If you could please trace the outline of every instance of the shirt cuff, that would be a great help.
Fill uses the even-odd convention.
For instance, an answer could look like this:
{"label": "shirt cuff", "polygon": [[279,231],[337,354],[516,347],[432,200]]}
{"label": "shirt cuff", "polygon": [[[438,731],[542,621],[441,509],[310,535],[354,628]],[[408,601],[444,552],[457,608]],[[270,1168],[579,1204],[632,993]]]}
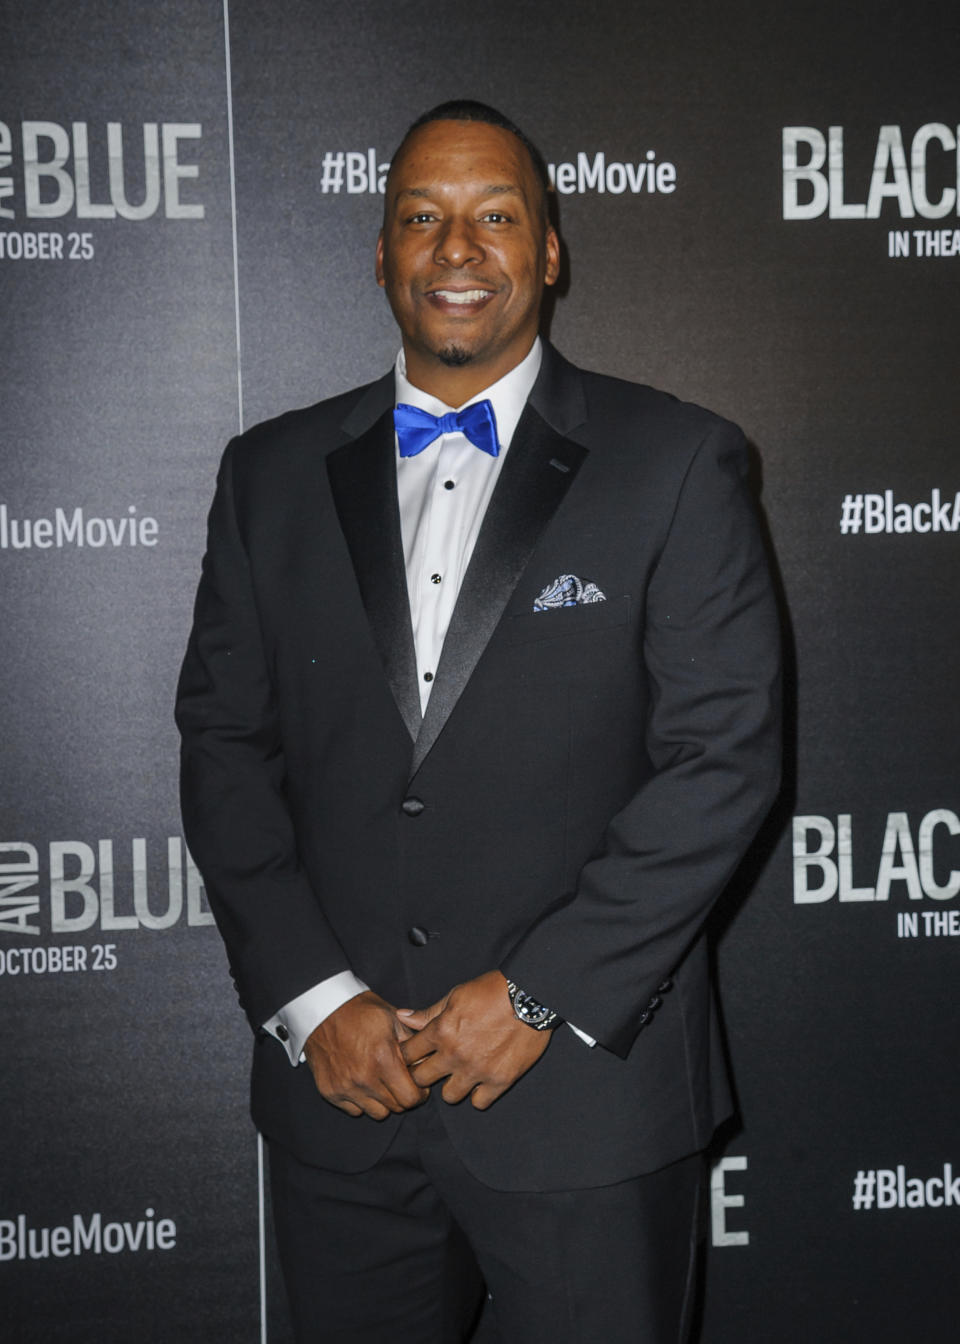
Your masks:
{"label": "shirt cuff", "polygon": [[370,988],[348,969],[321,981],[283,1006],[273,1017],[263,1024],[263,1028],[282,1044],[292,1065],[304,1062],[303,1047],[313,1030],[348,1000]]}
{"label": "shirt cuff", "polygon": [[570,1023],[565,1024],[588,1046],[592,1048],[596,1046],[596,1039],[590,1036],[586,1033]]}

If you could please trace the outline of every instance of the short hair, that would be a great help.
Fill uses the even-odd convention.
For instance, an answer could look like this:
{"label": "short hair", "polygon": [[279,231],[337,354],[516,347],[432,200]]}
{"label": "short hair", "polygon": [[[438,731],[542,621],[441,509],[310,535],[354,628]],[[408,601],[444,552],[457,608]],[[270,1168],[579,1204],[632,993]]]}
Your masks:
{"label": "short hair", "polygon": [[394,155],[395,159],[411,136],[424,125],[439,121],[454,121],[477,122],[495,126],[508,132],[517,138],[526,151],[541,189],[541,211],[545,221],[549,218],[547,202],[551,183],[546,163],[539,149],[515,123],[498,110],[480,101],[468,99],[453,99],[437,105],[416,118],[407,129]]}

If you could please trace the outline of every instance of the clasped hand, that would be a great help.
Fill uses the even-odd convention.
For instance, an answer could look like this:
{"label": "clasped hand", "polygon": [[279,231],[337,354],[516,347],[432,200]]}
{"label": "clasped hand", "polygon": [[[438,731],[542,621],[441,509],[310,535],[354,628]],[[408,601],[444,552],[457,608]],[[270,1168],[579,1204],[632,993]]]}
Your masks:
{"label": "clasped hand", "polygon": [[475,1109],[485,1110],[539,1059],[549,1044],[550,1031],[537,1032],[514,1017],[504,976],[497,970],[457,986],[431,1007],[421,1010],[395,1009],[370,990],[356,996],[328,1017],[309,1037],[303,1049],[319,1090],[326,1099],[352,1117],[364,1114],[378,1120],[422,1104],[432,1085],[446,1079],[441,1092],[443,1100],[453,1104],[469,1096]]}

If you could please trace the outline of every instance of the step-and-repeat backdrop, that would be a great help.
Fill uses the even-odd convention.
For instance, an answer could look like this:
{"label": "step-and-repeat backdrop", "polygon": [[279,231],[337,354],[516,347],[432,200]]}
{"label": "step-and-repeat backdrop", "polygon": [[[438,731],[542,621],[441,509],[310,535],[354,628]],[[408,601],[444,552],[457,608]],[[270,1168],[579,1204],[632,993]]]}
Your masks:
{"label": "step-and-repeat backdrop", "polygon": [[958,762],[960,111],[955,0],[896,6],[617,3],[438,4],[227,0],[12,0],[0,21],[2,771],[0,775],[0,1110],[0,1280],[5,1338],[20,1341],[287,1341],[245,1092],[248,1040],[198,874],[179,832],[172,706],[218,454],[236,428],[374,377],[392,361],[398,340],[372,268],[386,166],[404,126],[429,104],[468,95],[499,105],[541,144],[555,182],[567,263],[551,336],[575,362],[672,390],[741,422],[755,449],[756,484],[777,562],[789,669],[789,781],[758,847],[716,915],[717,959],[741,1117],[715,1147],[701,1340],[706,1344],[955,1341],[960,1183],[955,983],[960,940],[960,796]]}

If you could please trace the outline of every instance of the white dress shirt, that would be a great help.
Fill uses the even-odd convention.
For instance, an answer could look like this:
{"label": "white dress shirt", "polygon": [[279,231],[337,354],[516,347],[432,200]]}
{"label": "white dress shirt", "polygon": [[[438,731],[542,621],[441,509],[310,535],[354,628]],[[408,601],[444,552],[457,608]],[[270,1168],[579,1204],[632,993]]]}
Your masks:
{"label": "white dress shirt", "polygon": [[[484,517],[520,417],[539,371],[543,352],[538,337],[526,358],[496,383],[463,405],[489,399],[495,414],[500,451],[496,458],[477,448],[460,432],[443,434],[416,456],[397,459],[397,484],[402,538],[422,712],[426,711],[433,680],[452,614]],[[407,381],[402,349],[395,365],[396,400],[440,417],[454,409]]]}
{"label": "white dress shirt", "polygon": [[[500,450],[497,458],[477,448],[460,432],[442,434],[417,455],[402,459],[397,452],[397,485],[403,550],[415,651],[421,709],[425,713],[450,620],[491,497],[517,425],[540,368],[543,350],[538,336],[527,356],[501,379],[466,402],[464,406],[487,399],[493,404]],[[318,1025],[351,997],[370,988],[350,971],[344,971],[315,985],[284,1006],[264,1027],[283,1043],[292,1064],[301,1061],[303,1044]],[[464,407],[451,407],[407,381],[403,349],[395,362],[395,402],[411,405],[438,417]],[[572,1027],[587,1044],[594,1044],[592,1038]]]}

